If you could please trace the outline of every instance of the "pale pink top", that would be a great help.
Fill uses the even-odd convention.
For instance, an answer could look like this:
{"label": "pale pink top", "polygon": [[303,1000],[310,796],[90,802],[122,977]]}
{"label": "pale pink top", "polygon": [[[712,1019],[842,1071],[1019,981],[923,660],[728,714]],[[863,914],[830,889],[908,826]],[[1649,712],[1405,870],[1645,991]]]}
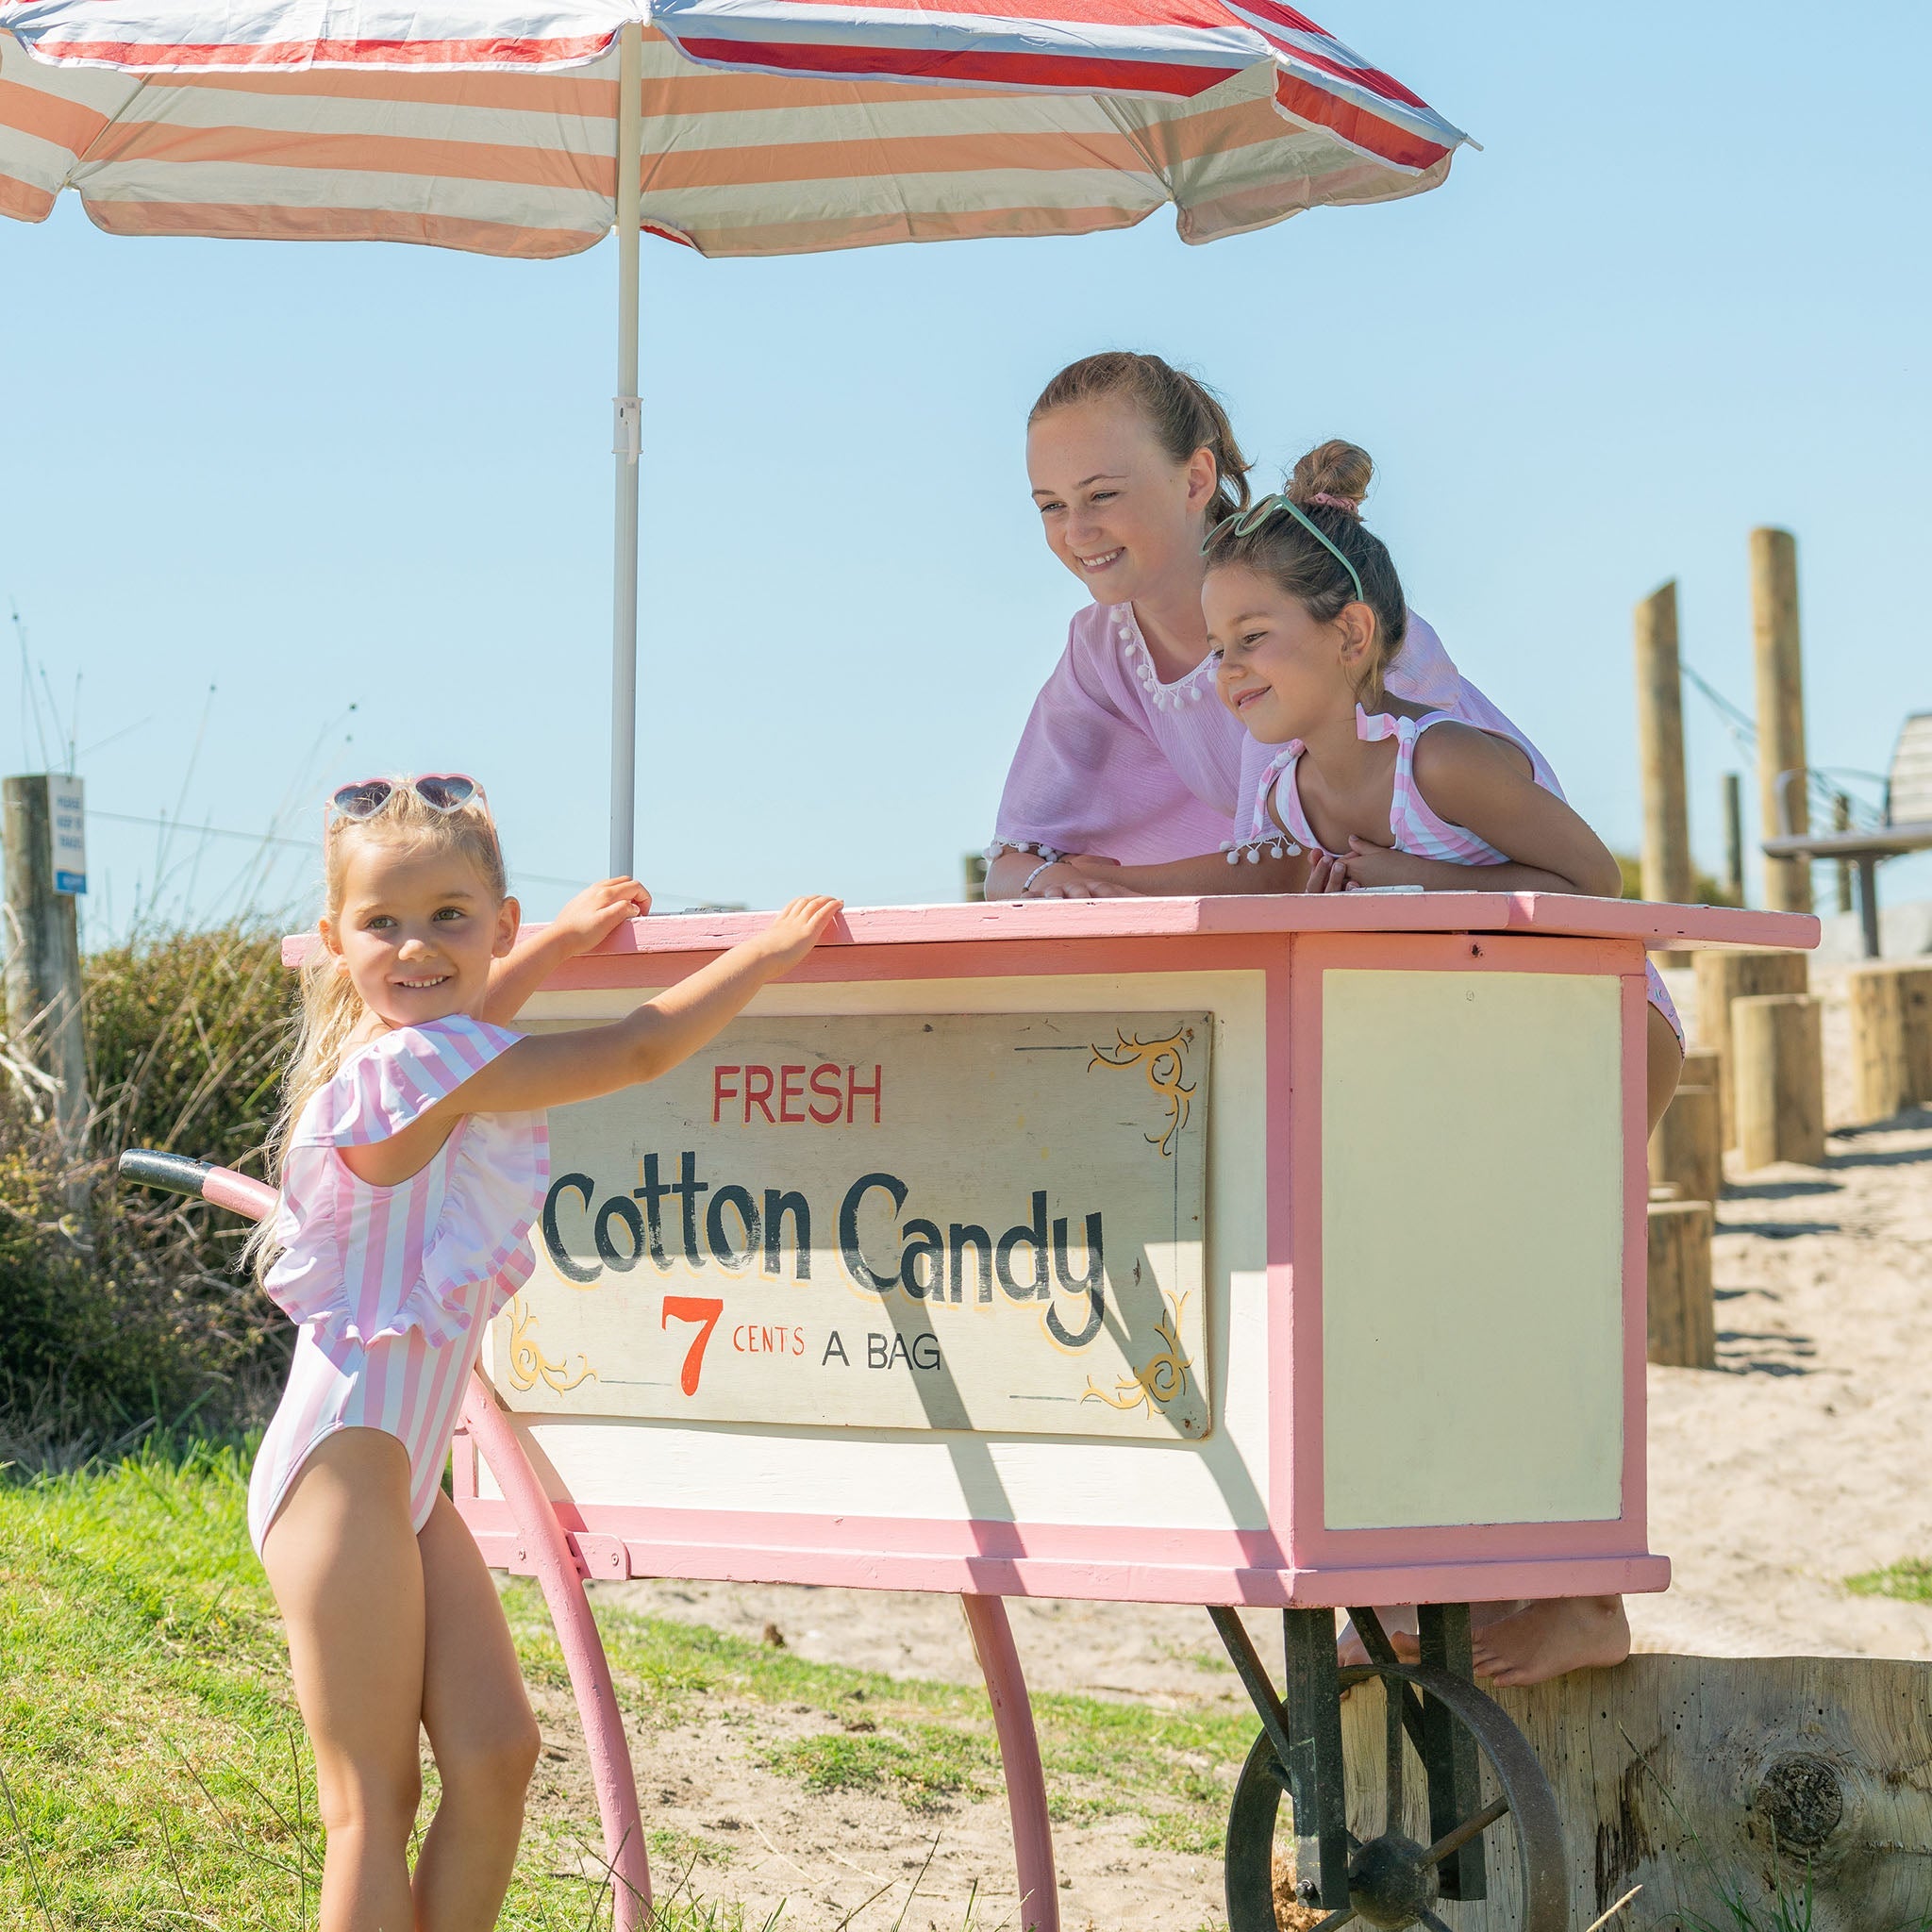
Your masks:
{"label": "pale pink top", "polygon": [[275,1230],[282,1251],[264,1279],[268,1294],[301,1326],[290,1381],[250,1475],[249,1527],[257,1550],[301,1466],[319,1442],[339,1428],[369,1425],[397,1436],[409,1456],[413,1525],[426,1523],[483,1329],[534,1270],[527,1232],[541,1212],[548,1177],[547,1124],[542,1113],[470,1114],[461,1118],[433,1159],[406,1182],[382,1188],[357,1178],[339,1150],[385,1141],[410,1124],[517,1041],[516,1033],[458,1015],[386,1034],[355,1053],[304,1108],[288,1145]]}
{"label": "pale pink top", "polygon": [[[1211,656],[1172,684],[1161,682],[1130,605],[1093,605],[1074,614],[1064,654],[1037,698],[1009,769],[989,858],[1007,849],[1036,851],[1047,856],[1087,851],[1129,864],[1164,862],[1220,850],[1239,836],[1235,822],[1257,796],[1259,772],[1278,748],[1257,745],[1215,693]],[[1513,724],[1460,675],[1427,622],[1410,611],[1405,641],[1386,678],[1391,692],[1509,735],[1535,753]]]}
{"label": "pale pink top", "polygon": [[[1391,842],[1395,850],[1424,858],[1474,867],[1508,863],[1508,856],[1470,829],[1442,819],[1414,782],[1415,744],[1423,732],[1443,722],[1464,722],[1446,710],[1433,710],[1420,720],[1386,713],[1370,717],[1359,704],[1356,707],[1357,735],[1364,742],[1397,738],[1397,757],[1392,775],[1389,821]],[[1314,833],[1300,800],[1296,771],[1306,745],[1295,739],[1274,752],[1257,791],[1257,815],[1266,817],[1272,793],[1274,819],[1301,847],[1319,853],[1326,851]],[[1683,1045],[1684,1028],[1655,962],[1646,959],[1647,1002],[1657,1008]],[[1513,733],[1506,733],[1531,757],[1535,783],[1561,797],[1555,776],[1540,755]]]}
{"label": "pale pink top", "polygon": [[[1370,717],[1359,704],[1356,708],[1357,737],[1363,742],[1379,741],[1392,736],[1397,740],[1397,757],[1392,775],[1389,824],[1391,842],[1397,852],[1470,866],[1507,863],[1507,856],[1470,830],[1441,818],[1415,784],[1413,767],[1415,745],[1422,732],[1443,722],[1458,722],[1448,711],[1433,710],[1419,720],[1385,712]],[[1277,821],[1302,847],[1314,852],[1326,851],[1313,832],[1300,800],[1296,771],[1306,745],[1295,739],[1275,753],[1268,780]],[[1537,772],[1537,783],[1543,783],[1543,769]],[[1546,789],[1555,790],[1553,775]]]}

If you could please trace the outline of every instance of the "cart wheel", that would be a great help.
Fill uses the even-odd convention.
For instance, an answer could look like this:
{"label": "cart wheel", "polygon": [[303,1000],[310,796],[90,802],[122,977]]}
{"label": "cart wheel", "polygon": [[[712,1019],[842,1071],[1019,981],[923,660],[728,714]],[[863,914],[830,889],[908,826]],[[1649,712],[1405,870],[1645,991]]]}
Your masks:
{"label": "cart wheel", "polygon": [[[1457,1911],[1442,1882],[1444,1867],[1467,1869],[1487,1834],[1508,1819],[1521,1903],[1516,1932],[1567,1932],[1569,1922],[1566,1863],[1559,1816],[1547,1780],[1525,1739],[1494,1700],[1461,1678],[1427,1666],[1371,1665],[1340,1671],[1341,1688],[1380,1680],[1388,1715],[1377,1836],[1364,1841],[1349,1832],[1349,1906],[1315,1918],[1306,1905],[1285,1924],[1277,1913],[1274,1883],[1274,1843],[1278,1810],[1290,1781],[1266,1733],[1257,1738],[1237,1781],[1226,1834],[1225,1880],[1230,1932],[1324,1932],[1352,1924],[1391,1932],[1416,1925],[1454,1932],[1437,1906]],[[1424,1771],[1404,1722],[1405,1686],[1423,1691],[1474,1745],[1497,1794],[1425,1846],[1403,1830],[1411,1793],[1420,1798]],[[1464,1895],[1482,1895],[1478,1881]]]}

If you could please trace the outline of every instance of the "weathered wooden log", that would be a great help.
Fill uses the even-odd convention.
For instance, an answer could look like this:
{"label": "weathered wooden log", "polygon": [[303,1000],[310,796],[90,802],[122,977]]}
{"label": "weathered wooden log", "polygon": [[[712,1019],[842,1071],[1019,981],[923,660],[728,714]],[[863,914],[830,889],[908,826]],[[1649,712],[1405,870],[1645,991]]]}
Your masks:
{"label": "weathered wooden log", "polygon": [[1721,1114],[1715,1087],[1681,1084],[1649,1141],[1649,1172],[1653,1184],[1677,1183],[1683,1199],[1716,1203],[1722,1187]]}
{"label": "weathered wooden log", "polygon": [[[1736,1147],[1734,1096],[1728,1070],[1731,1042],[1731,1007],[1738,997],[1807,992],[1808,966],[1805,954],[1780,951],[1699,951],[1694,957],[1697,990],[1695,1035],[1701,1048],[1718,1054],[1721,1067],[1713,1083],[1719,1090],[1723,1143],[1725,1149]],[[1691,1078],[1687,1065],[1685,1080]]]}
{"label": "weathered wooden log", "polygon": [[[1811,1932],[1915,1932],[1932,1907],[1932,1803],[1923,1767],[1932,1760],[1932,1664],[1872,1658],[1714,1658],[1643,1654],[1612,1671],[1582,1671],[1532,1689],[1494,1693],[1538,1754],[1559,1801],[1571,1876],[1571,1924],[1579,1932],[1638,1885],[1642,1892],[1605,1932],[1684,1932],[1691,1926],[1808,1926]],[[1384,1718],[1381,1697],[1372,1689],[1344,1701],[1349,1826],[1364,1840],[1381,1833]],[[1490,1898],[1445,1907],[1458,1932],[1514,1932],[1520,1922],[1511,1858],[1491,1852]],[[1424,1842],[1430,1835],[1420,1770],[1410,1756],[1406,1789],[1408,1835]],[[1507,1820],[1489,1834],[1499,1852],[1510,1846]]]}
{"label": "weathered wooden log", "polygon": [[1909,1101],[1932,1106],[1932,961],[1901,963],[1893,969],[1900,982],[1900,1003],[1904,1024],[1906,1071]]}
{"label": "weathered wooden log", "polygon": [[1814,1166],[1822,1164],[1824,1152],[1823,1054],[1820,1002],[1806,995],[1783,994],[1740,998],[1732,1003],[1733,1044],[1731,1074],[1740,1160],[1747,1173],[1785,1160]]}
{"label": "weathered wooden log", "polygon": [[1652,1203],[1648,1208],[1647,1359],[1669,1367],[1715,1368],[1714,1297],[1711,1270],[1712,1207],[1707,1201],[1681,1200]]}
{"label": "weathered wooden log", "polygon": [[1680,1085],[1716,1088],[1719,1084],[1723,1055],[1715,1045],[1690,1047],[1686,1052],[1679,1080]]}
{"label": "weathered wooden log", "polygon": [[[1693,888],[1688,825],[1682,723],[1676,591],[1674,580],[1665,583],[1635,608],[1635,643],[1638,734],[1643,821],[1641,858],[1642,894],[1646,900],[1688,904]],[[1689,966],[1689,953],[1668,950],[1657,956],[1665,966]]]}
{"label": "weathered wooden log", "polygon": [[1886,964],[1877,964],[1853,969],[1847,975],[1855,1094],[1855,1119],[1861,1124],[1888,1120],[1902,1110],[1911,1097],[1906,1061],[1906,1026],[1901,996],[1901,974]]}
{"label": "weathered wooden log", "polygon": [[[1795,541],[1790,533],[1773,527],[1751,531],[1750,549],[1761,822],[1765,838],[1808,830],[1808,802]],[[1803,859],[1766,858],[1764,874],[1766,905],[1774,909],[1806,912],[1812,910],[1810,866]],[[1785,774],[1797,774],[1786,786]]]}
{"label": "weathered wooden log", "polygon": [[1884,1120],[1909,1104],[1932,1102],[1932,960],[1872,962],[1852,970],[1847,978],[1859,1121]]}

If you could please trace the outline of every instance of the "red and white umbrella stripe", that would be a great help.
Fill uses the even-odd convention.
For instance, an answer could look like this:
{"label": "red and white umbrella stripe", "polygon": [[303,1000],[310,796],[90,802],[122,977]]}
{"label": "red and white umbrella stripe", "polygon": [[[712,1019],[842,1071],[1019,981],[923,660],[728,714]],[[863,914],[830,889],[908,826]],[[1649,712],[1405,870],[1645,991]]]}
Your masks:
{"label": "red and white umbrella stripe", "polygon": [[[642,41],[642,225],[710,255],[764,255],[908,241],[1079,232],[1130,225],[1169,201],[1191,242],[1265,225],[1306,207],[1410,194],[1441,179],[1460,135],[1398,85],[1271,0],[1050,0],[1053,13],[1025,22],[969,0],[926,8],[848,0],[661,0]],[[303,0],[0,0],[0,212],[36,222],[71,188],[109,232],[425,242],[510,257],[558,257],[593,245],[614,216],[619,32],[630,0],[589,0],[516,17],[516,30],[480,37],[477,0],[325,8]]]}

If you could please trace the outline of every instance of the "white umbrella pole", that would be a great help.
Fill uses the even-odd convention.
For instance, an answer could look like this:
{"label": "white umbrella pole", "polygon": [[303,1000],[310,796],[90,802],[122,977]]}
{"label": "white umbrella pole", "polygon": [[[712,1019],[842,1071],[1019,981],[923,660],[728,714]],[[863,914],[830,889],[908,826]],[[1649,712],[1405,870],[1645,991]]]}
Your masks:
{"label": "white umbrella pole", "polygon": [[614,441],[616,493],[614,558],[609,869],[612,875],[630,875],[635,865],[639,520],[639,468],[641,450],[641,404],[639,396],[639,273],[641,121],[641,27],[632,23],[622,28],[620,42],[620,101],[617,133],[616,227],[619,261],[618,368]]}

